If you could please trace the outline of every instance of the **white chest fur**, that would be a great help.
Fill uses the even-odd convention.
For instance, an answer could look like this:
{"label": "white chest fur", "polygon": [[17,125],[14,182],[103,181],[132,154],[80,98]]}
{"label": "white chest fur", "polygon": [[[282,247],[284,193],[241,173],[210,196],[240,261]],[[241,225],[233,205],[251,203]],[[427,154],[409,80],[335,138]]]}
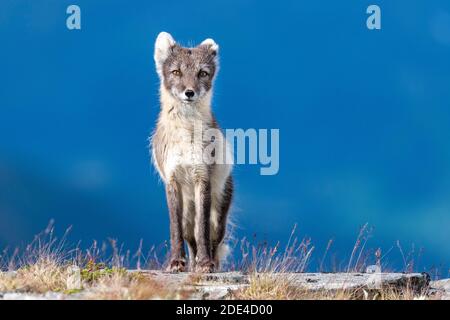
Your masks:
{"label": "white chest fur", "polygon": [[166,137],[167,137],[166,148],[166,158],[163,167],[165,177],[171,177],[177,168],[184,169],[188,169],[202,164],[203,145],[202,140],[195,137],[193,124],[185,123],[181,121],[174,122],[165,130],[167,130]]}
{"label": "white chest fur", "polygon": [[[162,87],[161,92],[161,100],[162,108],[156,131],[157,131],[158,156],[153,155],[154,159],[160,159],[156,163],[157,168],[163,180],[167,180],[173,177],[188,182],[192,177],[193,172],[208,174],[208,164],[212,163],[205,160],[205,146],[211,143],[211,137],[204,135],[205,131],[209,129],[213,121],[213,117],[210,108],[210,97],[205,98],[204,100],[194,105],[185,105],[175,101]],[[231,165],[218,165],[215,163],[212,173],[211,179],[220,183],[228,176],[231,171]],[[218,130],[220,137],[219,141],[226,144],[223,134]],[[217,138],[215,143],[218,150],[223,150],[223,145],[219,145]]]}

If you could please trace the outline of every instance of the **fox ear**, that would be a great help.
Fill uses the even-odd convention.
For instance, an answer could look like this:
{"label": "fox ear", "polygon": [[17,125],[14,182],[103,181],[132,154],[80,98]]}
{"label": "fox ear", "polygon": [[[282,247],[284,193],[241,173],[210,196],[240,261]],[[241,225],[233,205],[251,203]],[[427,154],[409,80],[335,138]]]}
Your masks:
{"label": "fox ear", "polygon": [[176,43],[172,36],[169,33],[165,32],[161,32],[157,37],[155,44],[155,46],[154,57],[158,74],[160,74],[161,76],[162,66],[164,62],[167,58],[169,56],[170,50]]}
{"label": "fox ear", "polygon": [[209,38],[205,40],[199,45],[209,47],[209,49],[215,54],[213,55],[217,55],[219,50],[219,46],[218,45],[213,39]]}

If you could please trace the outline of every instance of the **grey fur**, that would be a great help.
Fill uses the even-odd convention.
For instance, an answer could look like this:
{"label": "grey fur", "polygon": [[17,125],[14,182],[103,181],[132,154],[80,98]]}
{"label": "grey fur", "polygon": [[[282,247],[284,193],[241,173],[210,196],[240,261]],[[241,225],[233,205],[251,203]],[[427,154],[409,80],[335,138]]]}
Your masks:
{"label": "grey fur", "polygon": [[[176,44],[171,48],[170,55],[164,63],[162,69],[164,77],[163,83],[167,90],[174,91],[181,93],[187,89],[191,89],[198,95],[201,93],[205,93],[211,89],[213,80],[216,73],[216,55],[215,51],[211,50],[210,46],[202,45],[196,48],[184,48]],[[174,75],[172,72],[178,70],[181,74],[181,76]],[[199,75],[201,71],[206,72],[206,76],[200,77]]]}

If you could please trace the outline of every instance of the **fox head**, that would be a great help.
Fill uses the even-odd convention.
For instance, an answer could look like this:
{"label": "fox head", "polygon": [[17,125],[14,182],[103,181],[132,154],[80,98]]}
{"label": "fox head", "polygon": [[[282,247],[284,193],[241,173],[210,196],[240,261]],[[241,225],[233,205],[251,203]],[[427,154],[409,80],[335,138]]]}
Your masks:
{"label": "fox head", "polygon": [[211,39],[206,39],[199,46],[192,48],[180,47],[169,33],[161,32],[156,39],[154,57],[156,65],[156,69],[161,81],[162,86],[178,101],[189,104],[200,100],[210,93],[214,79],[218,70],[218,45]]}

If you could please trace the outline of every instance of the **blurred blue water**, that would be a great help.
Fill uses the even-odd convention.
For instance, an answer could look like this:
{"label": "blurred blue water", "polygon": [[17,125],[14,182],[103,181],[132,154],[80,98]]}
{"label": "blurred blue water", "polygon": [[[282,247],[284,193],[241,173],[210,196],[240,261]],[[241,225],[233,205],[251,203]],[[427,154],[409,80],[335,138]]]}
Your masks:
{"label": "blurred blue water", "polygon": [[[275,176],[260,176],[256,166],[239,166],[235,168],[236,192],[233,215],[238,227],[236,237],[255,233],[271,242],[286,241],[294,223],[298,222],[300,233],[309,235],[317,246],[318,260],[329,238],[335,238],[334,251],[344,258],[349,256],[359,227],[368,221],[375,228],[368,246],[388,251],[399,239],[405,247],[425,248],[419,269],[442,265],[448,270],[450,249],[450,2],[444,0],[422,1],[375,1],[382,8],[382,31],[369,31],[365,25],[367,1],[194,1],[174,1],[76,0],[82,11],[82,31],[68,31],[65,25],[66,8],[75,1],[51,0],[1,0],[0,8],[0,245],[26,243],[53,218],[61,228],[73,225],[72,237],[87,244],[93,239],[117,238],[132,248],[143,238],[146,246],[164,241],[168,236],[168,219],[162,186],[150,164],[146,141],[158,114],[158,82],[152,59],[154,38],[162,30],[168,31],[183,44],[197,43],[210,36],[220,44],[221,70],[215,86],[214,110],[223,128],[280,128],[280,173]],[[402,268],[401,259],[396,249],[387,257],[395,268]]]}

